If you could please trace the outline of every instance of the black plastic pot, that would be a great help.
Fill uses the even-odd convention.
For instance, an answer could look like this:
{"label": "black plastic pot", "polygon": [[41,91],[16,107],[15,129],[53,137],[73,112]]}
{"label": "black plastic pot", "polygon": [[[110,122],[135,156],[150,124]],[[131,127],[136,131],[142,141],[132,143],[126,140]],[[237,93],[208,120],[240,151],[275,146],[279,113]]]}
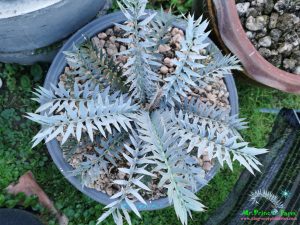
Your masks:
{"label": "black plastic pot", "polygon": [[[67,64],[63,51],[71,50],[74,43],[77,46],[85,41],[84,37],[90,38],[103,31],[114,26],[114,23],[121,23],[126,21],[125,16],[120,12],[115,13],[109,14],[93,21],[74,34],[64,45],[55,58],[48,72],[44,85],[45,89],[50,89],[50,83],[57,84],[59,78]],[[65,177],[80,191],[96,201],[106,205],[112,202],[108,195],[94,189],[83,187],[78,177],[72,177],[68,176],[68,171],[72,171],[72,167],[67,163],[63,157],[62,151],[59,144],[56,140],[47,143],[48,150],[54,162]],[[225,78],[226,85],[229,92],[229,99],[231,107],[231,114],[233,115],[238,113],[238,101],[237,92],[234,80],[231,74],[227,74]],[[138,202],[136,205],[139,210],[156,210],[164,208],[170,205],[167,197],[153,201],[147,201],[147,205]],[[210,172],[208,172],[205,178],[208,181],[212,179],[218,170],[218,166],[216,164]],[[174,23],[174,26],[178,27],[184,30],[184,26],[182,27]],[[217,54],[222,54],[217,48],[216,50]],[[209,39],[208,41],[215,47],[216,47]],[[203,187],[199,186],[199,190]]]}
{"label": "black plastic pot", "polygon": [[0,224],[3,225],[43,225],[35,215],[24,210],[16,209],[0,209]]}

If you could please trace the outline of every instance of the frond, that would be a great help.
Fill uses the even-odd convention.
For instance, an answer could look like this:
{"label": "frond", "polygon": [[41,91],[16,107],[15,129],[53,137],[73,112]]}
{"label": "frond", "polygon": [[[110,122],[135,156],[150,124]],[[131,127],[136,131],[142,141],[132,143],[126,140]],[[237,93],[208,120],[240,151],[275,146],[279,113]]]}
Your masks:
{"label": "frond", "polygon": [[100,174],[104,173],[108,173],[109,165],[113,165],[117,167],[117,163],[116,160],[120,160],[121,158],[120,156],[122,152],[124,141],[129,138],[127,133],[120,133],[114,130],[112,135],[109,135],[107,139],[104,139],[99,136],[95,136],[95,142],[97,146],[95,146],[95,154],[83,154],[86,160],[78,165],[74,170],[70,171],[69,176],[81,176],[81,181],[84,186],[90,187],[95,181],[99,179]]}
{"label": "frond", "polygon": [[152,32],[149,35],[155,43],[154,49],[158,49],[159,45],[166,44],[169,40],[170,39],[165,37],[172,27],[174,22],[175,22],[178,17],[174,16],[171,11],[171,9],[169,12],[165,12],[162,8],[158,12],[154,19],[150,22]]}
{"label": "frond", "polygon": [[[127,210],[131,210],[139,217],[141,217],[138,209],[135,205],[135,202],[138,201],[144,204],[147,204],[143,197],[139,194],[140,190],[150,191],[150,189],[141,181],[144,176],[156,176],[145,169],[149,164],[153,164],[155,162],[147,155],[149,152],[149,150],[142,149],[141,142],[137,137],[130,136],[130,144],[126,144],[124,145],[128,153],[123,152],[122,155],[127,161],[131,166],[128,168],[117,168],[122,172],[128,175],[128,179],[120,180],[115,180],[114,183],[121,186],[121,191],[113,195],[111,198],[114,201],[105,207],[109,210],[103,214],[98,220],[97,224],[101,223],[104,220],[109,216],[112,215],[116,224],[121,225],[123,224],[123,216],[129,225],[131,224],[131,220]],[[129,146],[132,145],[133,147]]]}
{"label": "frond", "polygon": [[[186,113],[185,115],[181,110],[177,113],[173,110],[165,112],[170,116],[172,121],[176,123],[177,132],[180,137],[179,145],[182,146],[187,143],[187,152],[190,152],[195,149],[197,150],[197,156],[199,157],[203,154],[206,149],[210,158],[210,159],[217,158],[222,167],[225,161],[232,170],[232,161],[237,160],[244,166],[253,174],[253,169],[260,171],[257,165],[261,165],[256,156],[267,152],[267,149],[259,149],[253,148],[248,146],[248,143],[244,142],[237,143],[239,136],[234,136],[229,138],[227,132],[217,132],[216,128],[207,129],[205,126],[199,124],[198,118],[193,118]],[[233,159],[231,159],[231,155],[233,155]]]}
{"label": "frond", "polygon": [[242,138],[238,131],[242,130],[247,128],[247,123],[244,118],[240,118],[236,115],[230,116],[230,109],[223,109],[218,107],[214,105],[212,106],[208,104],[201,102],[200,99],[193,98],[189,101],[186,97],[182,104],[175,105],[183,110],[182,111],[192,119],[193,118],[198,120],[200,124],[208,128],[208,129],[212,129],[216,128],[218,131],[227,132],[229,137],[238,136],[242,139]]}
{"label": "frond", "polygon": [[125,43],[131,46],[130,49],[119,53],[119,54],[128,56],[128,60],[124,67],[125,71],[123,74],[126,78],[126,84],[130,84],[129,91],[133,97],[142,103],[147,102],[152,96],[156,89],[156,82],[160,79],[154,68],[158,68],[160,65],[155,55],[149,53],[149,49],[156,45],[152,40],[148,38],[148,31],[149,33],[148,25],[156,14],[156,13],[151,14],[141,21],[142,17],[146,15],[145,8],[148,1],[130,0],[122,2],[125,4],[118,3],[123,13],[132,25],[115,24],[126,32],[124,36],[129,38],[121,38],[116,40]]}
{"label": "frond", "polygon": [[94,48],[91,41],[87,41],[86,43],[78,47],[73,45],[73,51],[64,51],[65,57],[69,65],[72,69],[68,74],[75,76],[76,81],[84,82],[88,82],[94,85],[98,85],[102,88],[105,87],[110,86],[114,89],[122,90],[123,91],[127,89],[121,77],[122,75],[122,71],[118,64],[116,64],[113,58],[109,58],[106,54],[104,54],[102,49],[98,49]]}
{"label": "frond", "polygon": [[[34,112],[39,113],[49,110],[47,114],[53,114],[54,112],[58,113],[64,110],[66,110],[65,106],[67,105],[71,106],[81,103],[79,102],[85,103],[96,100],[98,95],[101,94],[103,99],[110,94],[110,87],[107,88],[101,93],[98,85],[95,86],[90,83],[86,83],[83,85],[81,85],[74,81],[74,86],[70,89],[59,83],[57,87],[52,84],[49,86],[51,86],[48,90],[42,87],[37,88],[33,94],[37,97],[33,99],[42,105]],[[121,93],[116,91],[111,97],[112,100]]]}
{"label": "frond", "polygon": [[165,86],[165,95],[166,101],[172,105],[174,105],[174,100],[180,103],[180,96],[186,97],[184,91],[191,92],[190,87],[198,85],[194,82],[201,77],[199,73],[198,74],[198,69],[206,67],[200,62],[207,57],[199,54],[199,50],[203,49],[209,45],[206,41],[209,33],[205,31],[208,25],[208,21],[202,21],[202,17],[195,21],[194,20],[194,16],[189,15],[187,19],[187,26],[184,41],[181,42],[181,47],[180,51],[176,51],[176,55],[177,59],[174,60],[173,63],[176,67],[175,73],[164,79],[167,83]]}
{"label": "frond", "polygon": [[251,193],[250,197],[250,201],[254,204],[258,203],[258,201],[262,198],[264,198],[272,203],[276,209],[284,208],[284,205],[277,196],[266,190],[262,190],[260,189],[253,192]]}
{"label": "frond", "polygon": [[153,154],[153,158],[158,166],[152,171],[157,171],[162,176],[158,186],[167,188],[169,202],[173,204],[177,215],[183,224],[187,224],[188,215],[191,215],[191,211],[204,211],[204,206],[197,201],[197,197],[190,188],[195,186],[193,176],[190,176],[192,170],[186,161],[187,157],[187,153],[178,144],[179,135],[176,135],[177,128],[173,126],[173,123],[167,119],[169,117],[162,117],[160,111],[155,111],[150,117],[148,113],[144,112],[139,116],[137,118],[138,122],[137,123],[140,128],[138,130],[140,139],[144,140],[144,149],[149,149]]}
{"label": "frond", "polygon": [[92,144],[88,136],[88,134],[83,133],[82,136],[81,141],[79,142],[73,137],[69,138],[69,140],[62,145],[61,144],[61,148],[63,153],[64,158],[69,162],[72,157],[78,150],[79,149],[85,149]]}
{"label": "frond", "polygon": [[240,62],[236,56],[227,55],[225,56],[216,54],[216,56],[212,62],[207,65],[203,69],[199,70],[200,74],[202,78],[213,78],[211,79],[219,78],[223,78],[226,74],[230,74],[231,72],[231,70],[242,70],[241,66],[239,65],[239,61]]}
{"label": "frond", "polygon": [[[70,101],[69,104],[67,100],[61,101],[56,101],[63,105],[64,110],[57,115],[53,115],[46,112],[42,114],[30,113],[26,117],[42,125],[42,128],[37,135],[33,138],[34,146],[46,138],[46,142],[47,142],[55,138],[59,135],[63,136],[62,144],[68,139],[70,135],[75,136],[79,142],[83,131],[87,132],[92,142],[93,140],[93,135],[94,131],[99,131],[106,138],[106,131],[112,134],[112,127],[116,128],[120,132],[122,127],[126,131],[132,129],[131,124],[132,119],[130,118],[139,108],[137,105],[133,104],[130,98],[119,94],[109,95],[107,90],[109,90],[108,87],[105,91],[96,95],[92,95],[92,98],[83,92],[80,99],[80,95],[75,95],[79,98],[74,101]],[[62,106],[58,104],[59,105],[58,110]],[[52,97],[51,103],[53,103],[53,99]],[[62,94],[60,97],[64,97]]]}

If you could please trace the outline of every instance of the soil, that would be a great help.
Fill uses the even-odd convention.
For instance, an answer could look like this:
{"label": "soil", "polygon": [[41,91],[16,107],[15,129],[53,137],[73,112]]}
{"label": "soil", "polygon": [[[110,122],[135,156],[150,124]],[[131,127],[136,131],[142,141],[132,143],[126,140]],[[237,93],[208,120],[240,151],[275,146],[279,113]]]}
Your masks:
{"label": "soil", "polygon": [[[115,56],[116,53],[128,49],[128,45],[116,41],[116,39],[124,36],[124,32],[119,27],[114,27],[103,32],[92,38],[93,45],[104,53],[111,57],[115,57],[115,60],[119,63],[120,69],[127,61],[127,56]],[[189,94],[189,98],[195,97],[200,98],[202,102],[212,105],[218,106],[219,108],[230,109],[229,100],[229,93],[223,79],[219,79],[212,82],[204,89],[192,89],[193,93]],[[159,52],[163,55],[161,68],[159,68],[159,73],[162,78],[173,72],[175,68],[171,61],[175,56],[175,51],[180,48],[180,43],[183,38],[184,34],[182,30],[176,28],[172,28],[167,35],[170,39],[170,44],[159,46]],[[116,179],[124,179],[127,175],[119,172],[116,167],[111,164],[110,163],[108,172],[100,171],[99,175],[99,179],[85,183],[84,185],[107,194],[111,196],[120,190],[120,186],[112,183],[112,181]],[[80,145],[71,143],[77,143],[75,140],[67,142],[62,148],[67,152],[68,152],[75,147],[75,151],[68,156],[67,154],[64,155],[67,160],[75,170],[79,164],[86,161],[86,155],[97,155],[95,148],[98,147],[96,143],[90,143],[86,137],[86,144],[84,140]],[[162,197],[167,196],[166,189],[157,187],[159,180],[159,176],[156,178],[147,180],[147,185],[151,190],[151,192],[141,192],[141,194],[145,199],[150,200],[158,199]],[[197,159],[200,165],[206,172],[210,171],[214,164],[214,162],[209,160],[207,153],[204,153],[204,155]],[[73,69],[67,66],[65,69],[65,73],[60,76],[60,82],[64,84],[73,79],[69,77],[68,72]],[[204,50],[200,53],[207,56],[206,63],[212,62],[214,60],[210,55],[210,51]],[[127,161],[116,160],[118,165],[126,165]],[[81,174],[81,177],[89,175],[87,174]],[[58,137],[58,141],[62,140]]]}
{"label": "soil", "polygon": [[277,67],[288,72],[300,75],[300,0],[237,0],[236,2],[237,10],[244,28],[248,37],[262,56],[272,64]]}

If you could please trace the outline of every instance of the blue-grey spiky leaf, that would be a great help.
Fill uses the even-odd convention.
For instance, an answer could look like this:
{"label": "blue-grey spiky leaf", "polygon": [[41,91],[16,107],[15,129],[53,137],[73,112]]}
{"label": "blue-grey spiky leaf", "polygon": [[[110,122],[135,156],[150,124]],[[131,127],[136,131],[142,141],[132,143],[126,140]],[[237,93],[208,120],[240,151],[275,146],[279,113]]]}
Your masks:
{"label": "blue-grey spiky leaf", "polygon": [[[211,127],[207,128],[207,126],[202,124],[195,118],[187,113],[184,115],[182,111],[176,112],[173,108],[173,110],[165,112],[170,116],[172,121],[176,123],[178,135],[180,136],[180,141],[181,145],[187,144],[188,148],[187,149],[188,153],[196,148],[198,157],[202,155],[206,150],[210,159],[217,158],[220,164],[223,165],[223,162],[226,162],[232,170],[232,161],[237,160],[244,166],[252,173],[254,173],[252,169],[253,168],[259,172],[258,164],[255,156],[260,154],[264,154],[268,151],[265,149],[260,149],[249,147],[247,142],[236,142],[241,138],[233,134],[230,136],[228,136],[228,131],[224,130],[219,130],[215,127]],[[233,159],[230,158],[230,155],[233,155]]]}
{"label": "blue-grey spiky leaf", "polygon": [[[131,103],[131,99],[119,94],[108,95],[108,87],[106,91],[95,94],[92,90],[85,94],[86,88],[88,85],[86,84],[84,89],[80,98],[66,98],[67,92],[63,92],[63,88],[56,89],[56,93],[50,98],[45,101],[52,102],[56,108],[66,109],[61,115],[52,115],[53,112],[49,113],[46,112],[42,114],[28,113],[28,118],[42,125],[41,131],[33,138],[33,142],[36,144],[46,138],[46,142],[47,142],[55,138],[59,135],[68,135],[76,133],[76,138],[80,141],[82,132],[87,131],[91,139],[93,139],[94,130],[98,130],[105,137],[105,130],[111,133],[113,127],[120,131],[120,126],[125,129],[132,129],[131,125],[130,125],[132,113],[136,112],[140,108],[136,105]],[[58,101],[59,105],[55,106]],[[68,139],[64,138],[65,142]],[[42,95],[41,98],[45,98]]]}
{"label": "blue-grey spiky leaf", "polygon": [[179,96],[182,95],[182,91],[186,90],[190,90],[190,86],[196,86],[195,81],[201,76],[197,70],[198,69],[205,66],[200,63],[200,62],[195,60],[207,58],[205,56],[201,56],[199,52],[200,49],[203,49],[208,46],[208,42],[205,40],[209,33],[204,31],[208,25],[208,20],[201,23],[202,17],[195,21],[194,20],[194,16],[189,15],[187,19],[187,26],[184,40],[181,43],[181,49],[176,52],[177,59],[175,59],[173,63],[177,66],[175,72],[171,76],[174,80],[171,84],[169,80],[164,80],[170,83],[165,86],[165,100],[172,105],[175,105],[173,100],[181,102]]}
{"label": "blue-grey spiky leaf", "polygon": [[123,54],[129,57],[127,62],[124,66],[125,71],[123,75],[126,77],[126,84],[130,85],[129,91],[134,98],[143,103],[147,102],[152,96],[155,91],[156,87],[155,82],[159,80],[158,74],[153,70],[153,66],[159,66],[158,59],[153,55],[147,54],[147,53],[151,47],[155,46],[154,42],[146,36],[149,24],[155,16],[156,12],[151,14],[141,21],[140,20],[142,16],[147,15],[144,11],[147,3],[147,1],[129,0],[131,1],[123,1],[123,4],[119,3],[122,11],[129,21],[134,26],[122,25],[117,25],[126,32],[124,36],[131,36],[131,38],[124,39],[119,41],[132,45],[130,51],[121,52],[118,54]]}
{"label": "blue-grey spiky leaf", "polygon": [[197,196],[189,189],[195,182],[194,175],[189,165],[185,160],[187,157],[187,153],[182,148],[178,146],[179,137],[176,133],[176,129],[174,129],[174,123],[169,118],[167,114],[159,111],[154,111],[151,116],[147,112],[143,112],[137,117],[140,137],[144,142],[144,148],[151,149],[153,153],[153,157],[156,161],[157,167],[154,171],[158,171],[161,175],[161,179],[158,185],[166,187],[170,203],[173,203],[177,215],[183,224],[187,224],[188,215],[193,208],[196,208],[201,205],[202,207],[198,208],[199,211],[203,210],[203,205],[200,203],[194,203],[195,200],[198,200]]}
{"label": "blue-grey spiky leaf", "polygon": [[[128,174],[129,178],[124,180],[116,180],[113,182],[121,186],[121,191],[112,196],[111,199],[114,199],[114,204],[107,206],[109,214],[112,214],[116,222],[117,221],[122,221],[122,212],[127,222],[131,223],[131,221],[127,210],[132,210],[137,216],[141,217],[139,211],[135,205],[135,201],[139,201],[144,204],[147,204],[139,192],[141,188],[149,192],[151,190],[140,180],[143,178],[143,174],[153,176],[155,175],[145,170],[148,164],[141,164],[138,160],[143,159],[149,162],[154,163],[150,157],[146,155],[141,146],[142,143],[135,133],[134,136],[130,136],[130,143],[132,147],[128,144],[125,144],[125,147],[129,154],[124,158],[129,162],[130,166],[129,168],[117,168],[121,171]],[[119,208],[123,209],[121,214],[121,212]],[[103,214],[106,216],[107,212]],[[133,195],[134,199],[131,199]],[[102,216],[101,219],[105,216]],[[98,220],[101,222],[102,220]]]}

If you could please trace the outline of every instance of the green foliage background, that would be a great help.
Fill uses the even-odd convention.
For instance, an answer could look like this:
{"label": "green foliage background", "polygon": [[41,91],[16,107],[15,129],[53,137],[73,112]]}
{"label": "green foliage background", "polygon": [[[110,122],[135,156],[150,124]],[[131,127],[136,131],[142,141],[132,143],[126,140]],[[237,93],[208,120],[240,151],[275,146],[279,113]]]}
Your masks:
{"label": "green foliage background", "polygon": [[[103,212],[103,206],[86,197],[66,181],[54,164],[45,146],[40,144],[37,148],[31,149],[31,139],[38,130],[37,125],[24,118],[25,112],[31,112],[37,108],[37,104],[31,100],[33,88],[42,84],[49,65],[43,65],[23,66],[0,63],[0,77],[4,83],[0,90],[0,207],[13,207],[20,201],[27,201],[26,207],[41,214],[43,222],[50,225],[57,223],[51,215],[37,203],[36,198],[27,198],[22,195],[15,197],[7,194],[4,189],[12,182],[17,181],[20,176],[30,169],[41,186],[54,202],[56,207],[64,213],[70,220],[70,225],[95,225],[97,219]],[[279,108],[283,107],[300,109],[300,96],[298,96],[260,87],[256,87],[237,81],[241,117],[248,118],[250,128],[242,132],[246,140],[251,142],[253,146],[262,147],[266,144],[275,118],[273,114],[264,114],[259,111],[260,108]],[[206,213],[193,213],[193,220],[188,224],[201,225],[226,198],[239,176],[242,169],[239,165],[235,165],[232,173],[228,168],[224,168],[198,195],[202,201],[208,208]],[[173,209],[170,207],[162,210],[142,213],[143,220],[140,220],[133,216],[133,224],[152,225],[180,224]],[[151,0],[152,7],[157,8],[161,4],[166,8],[172,6],[176,12],[186,12],[192,6],[192,1],[173,0],[169,1],[161,0]],[[113,224],[111,217],[104,224]]]}

